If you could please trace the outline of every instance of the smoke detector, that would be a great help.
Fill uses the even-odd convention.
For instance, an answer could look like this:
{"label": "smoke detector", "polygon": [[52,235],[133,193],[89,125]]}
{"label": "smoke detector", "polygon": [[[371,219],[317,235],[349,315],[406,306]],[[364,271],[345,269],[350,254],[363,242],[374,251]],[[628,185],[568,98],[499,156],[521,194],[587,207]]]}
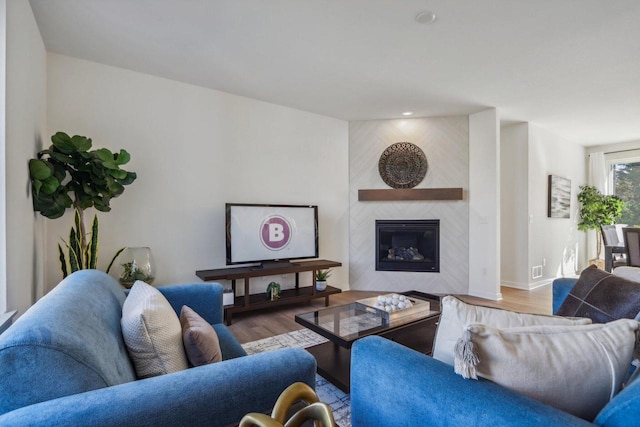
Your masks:
{"label": "smoke detector", "polygon": [[421,24],[429,24],[435,21],[437,17],[435,13],[431,11],[426,10],[418,13],[415,17],[415,21]]}

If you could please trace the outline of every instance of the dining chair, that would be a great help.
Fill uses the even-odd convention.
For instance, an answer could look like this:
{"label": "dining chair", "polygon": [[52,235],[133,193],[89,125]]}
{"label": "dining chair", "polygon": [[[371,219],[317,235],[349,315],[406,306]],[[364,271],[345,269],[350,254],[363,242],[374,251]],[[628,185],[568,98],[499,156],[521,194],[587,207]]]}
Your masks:
{"label": "dining chair", "polygon": [[630,227],[626,227],[622,229],[624,238],[625,252],[627,260],[627,265],[635,267],[640,267],[640,228]]}
{"label": "dining chair", "polygon": [[605,271],[611,272],[613,268],[627,265],[627,263],[625,255],[624,242],[619,240],[616,225],[605,225],[601,227],[601,232],[605,248]]}
{"label": "dining chair", "polygon": [[623,242],[620,241],[616,230],[616,225],[602,225],[601,229],[603,240],[605,245],[614,246],[623,246]]}

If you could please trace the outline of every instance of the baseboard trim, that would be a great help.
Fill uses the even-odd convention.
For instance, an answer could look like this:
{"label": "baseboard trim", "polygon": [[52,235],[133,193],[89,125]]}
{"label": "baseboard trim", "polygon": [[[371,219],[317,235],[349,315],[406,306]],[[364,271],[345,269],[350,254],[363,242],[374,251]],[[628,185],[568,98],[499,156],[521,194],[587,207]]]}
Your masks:
{"label": "baseboard trim", "polygon": [[491,300],[498,301],[503,299],[501,292],[498,292],[494,294],[493,293],[485,292],[470,292],[469,295],[472,296]]}
{"label": "baseboard trim", "polygon": [[527,283],[516,282],[501,280],[501,286],[505,286],[511,288],[526,290],[529,290],[529,287]]}
{"label": "baseboard trim", "polygon": [[538,288],[551,284],[554,279],[544,279],[544,280],[528,283],[523,283],[507,281],[501,281],[501,285],[512,288],[524,290],[528,290],[529,291]]}

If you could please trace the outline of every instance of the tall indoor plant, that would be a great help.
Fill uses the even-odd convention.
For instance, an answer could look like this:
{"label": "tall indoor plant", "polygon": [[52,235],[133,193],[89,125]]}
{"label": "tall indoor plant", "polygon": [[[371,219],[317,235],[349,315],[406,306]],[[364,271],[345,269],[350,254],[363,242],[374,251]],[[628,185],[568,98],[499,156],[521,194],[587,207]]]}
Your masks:
{"label": "tall indoor plant", "polygon": [[[32,186],[34,211],[39,212],[45,217],[53,219],[61,217],[68,208],[75,209],[74,224],[71,230],[68,241],[64,241],[68,254],[69,268],[71,272],[85,268],[95,268],[97,261],[98,239],[98,221],[95,215],[92,223],[90,238],[84,223],[84,211],[91,207],[103,212],[111,211],[110,201],[124,192],[124,186],[131,184],[136,178],[136,174],[120,168],[130,161],[130,154],[122,149],[116,154],[105,148],[91,150],[92,142],[90,138],[77,135],[71,137],[63,132],[58,132],[51,137],[52,145],[48,148],[39,152],[37,158],[29,160],[29,169]],[[58,245],[62,271],[64,278],[68,274],[67,263],[62,246]]]}
{"label": "tall indoor plant", "polygon": [[600,259],[601,249],[601,226],[614,224],[621,216],[624,208],[624,202],[618,197],[614,195],[604,195],[593,186],[580,186],[580,191],[578,195],[578,200],[581,204],[580,213],[580,221],[577,228],[582,231],[587,231],[591,229],[596,230],[596,239],[597,243],[596,252],[596,259]]}

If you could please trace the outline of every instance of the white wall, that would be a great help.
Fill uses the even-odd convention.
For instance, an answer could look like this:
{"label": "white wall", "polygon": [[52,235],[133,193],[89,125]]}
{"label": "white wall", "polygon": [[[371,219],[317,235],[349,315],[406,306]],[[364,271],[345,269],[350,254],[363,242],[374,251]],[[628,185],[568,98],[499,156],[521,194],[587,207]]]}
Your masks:
{"label": "white wall", "polygon": [[469,116],[469,241],[469,294],[476,296],[494,300],[501,299],[500,286],[500,136],[499,119],[496,109],[489,109]]}
{"label": "white wall", "polygon": [[[529,214],[532,220],[529,224],[529,272],[534,265],[543,265],[543,276],[534,282],[529,284],[529,288],[548,283],[555,277],[564,276],[575,276],[586,264],[587,260],[585,251],[586,234],[577,228],[579,206],[577,201],[578,187],[585,184],[586,176],[584,147],[566,140],[534,124],[529,124]],[[571,180],[571,210],[569,219],[547,217],[548,201],[548,175],[557,175]]]}
{"label": "white wall", "polygon": [[[6,256],[7,251],[6,230],[6,141],[5,113],[0,114],[0,218],[0,322],[2,322],[2,316],[5,312],[7,308],[7,284],[6,265],[7,261]],[[0,43],[0,99],[3,107],[2,111],[6,111],[6,43]],[[6,41],[6,22],[7,18],[6,9],[6,0],[0,0],[0,36]],[[0,323],[0,328],[2,327],[2,323]]]}
{"label": "white wall", "polygon": [[529,283],[529,225],[529,207],[528,203],[529,195],[529,167],[528,163],[529,125],[525,123],[501,128],[501,143],[500,148],[501,164],[501,257],[501,284],[510,286],[527,288]]}
{"label": "white wall", "polygon": [[[469,141],[468,118],[464,116],[455,117],[390,120],[358,121],[349,123],[350,167],[350,250],[349,255],[351,289],[363,290],[402,291],[411,290],[445,293],[467,293],[468,277],[469,206],[466,197],[469,184]],[[375,219],[440,219],[440,273],[375,271]],[[358,202],[358,190],[389,188],[380,177],[378,166],[380,156],[387,147],[394,143],[403,141],[410,142],[420,147],[426,155],[429,167],[425,178],[416,188],[441,188],[460,187],[465,190],[465,200],[459,201]]]}
{"label": "white wall", "polygon": [[25,0],[13,0],[6,3],[7,22],[6,27],[6,145],[5,149],[6,205],[6,250],[7,310],[17,309],[22,314],[43,292],[42,257],[43,231],[41,221],[35,219],[30,196],[30,183],[28,173],[28,160],[33,157],[40,148],[42,138],[46,131],[46,52],[29,3]]}
{"label": "white wall", "polygon": [[[304,204],[319,205],[320,257],[343,262],[345,266],[335,269],[329,284],[347,289],[348,285],[348,127],[346,122],[297,110],[143,74],[50,53],[48,78],[49,134],[59,131],[91,137],[95,147],[126,148],[133,158],[125,168],[137,172],[138,178],[120,197],[112,200],[110,213],[99,214],[101,225],[99,267],[104,268],[116,249],[123,246],[150,246],[158,266],[157,285],[198,281],[195,270],[225,267],[224,202]],[[70,214],[61,219],[48,221],[46,283],[51,286],[59,280],[56,246],[59,236],[67,234],[71,223]],[[293,276],[252,280],[252,292],[263,292],[270,280],[279,281],[284,287],[293,283]]]}
{"label": "white wall", "polygon": [[[555,277],[574,276],[586,265],[585,245],[586,241],[585,233],[577,231],[578,211],[577,195],[579,186],[585,183],[585,151],[583,147],[565,140],[535,124],[525,123],[503,128],[501,134],[501,186],[502,190],[501,219],[502,242],[501,271],[503,285],[527,290],[550,283]],[[548,175],[557,175],[571,180],[571,210],[569,219],[548,217]],[[533,266],[542,266],[542,276],[534,279],[532,273]]]}

